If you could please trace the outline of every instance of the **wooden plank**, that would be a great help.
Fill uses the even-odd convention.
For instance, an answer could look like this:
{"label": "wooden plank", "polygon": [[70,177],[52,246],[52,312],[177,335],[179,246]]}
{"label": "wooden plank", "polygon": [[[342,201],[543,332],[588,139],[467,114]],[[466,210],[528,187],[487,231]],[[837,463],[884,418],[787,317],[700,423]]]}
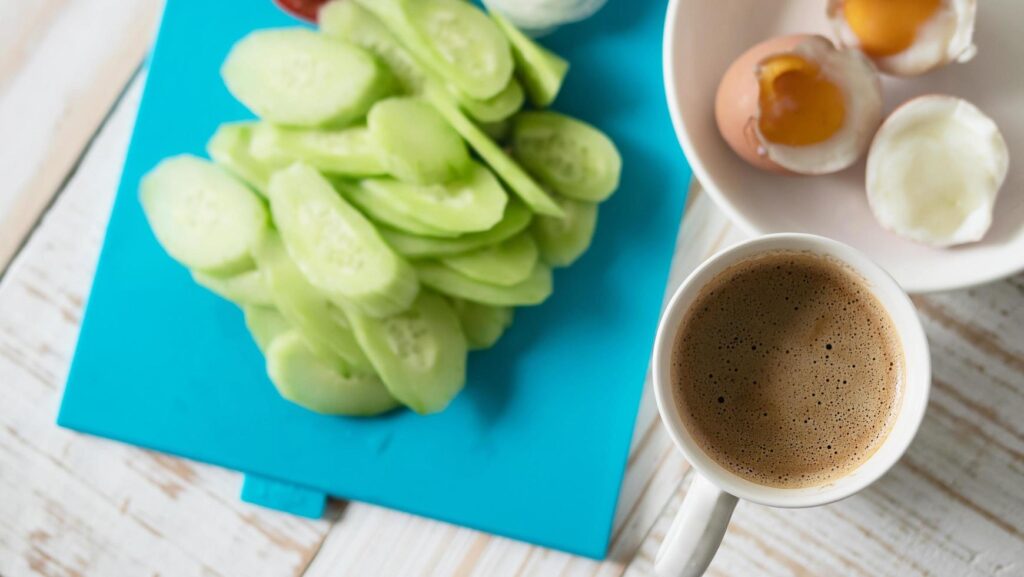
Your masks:
{"label": "wooden plank", "polygon": [[93,145],[75,175],[0,284],[0,572],[4,577],[41,576],[127,575],[286,576],[301,574],[317,551],[333,517],[341,512],[336,504],[328,514],[328,520],[313,522],[247,505],[238,500],[240,478],[238,474],[58,429],[54,421],[91,279],[128,140],[142,82],[138,78]]}
{"label": "wooden plank", "polygon": [[138,69],[152,37],[162,0],[141,0],[129,2],[114,0],[51,0],[27,2],[8,0],[0,3],[0,169],[6,184],[0,190],[0,270],[4,269],[75,166],[83,151],[132,74]]}

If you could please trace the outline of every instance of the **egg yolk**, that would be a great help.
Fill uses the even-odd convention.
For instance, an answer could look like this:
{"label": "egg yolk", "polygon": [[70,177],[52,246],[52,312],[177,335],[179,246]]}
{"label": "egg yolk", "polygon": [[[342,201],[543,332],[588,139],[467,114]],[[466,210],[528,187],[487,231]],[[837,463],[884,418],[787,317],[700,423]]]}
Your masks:
{"label": "egg yolk", "polygon": [[860,47],[868,56],[879,57],[890,56],[904,51],[913,44],[919,27],[932,18],[940,6],[942,0],[845,0],[843,4],[843,14],[848,25],[860,43]]}
{"label": "egg yolk", "polygon": [[759,128],[762,136],[771,142],[791,146],[806,146],[827,140],[842,127],[845,115],[844,96],[838,86],[823,76],[817,64],[795,54],[782,54],[767,58],[760,63],[758,70],[760,119]]}

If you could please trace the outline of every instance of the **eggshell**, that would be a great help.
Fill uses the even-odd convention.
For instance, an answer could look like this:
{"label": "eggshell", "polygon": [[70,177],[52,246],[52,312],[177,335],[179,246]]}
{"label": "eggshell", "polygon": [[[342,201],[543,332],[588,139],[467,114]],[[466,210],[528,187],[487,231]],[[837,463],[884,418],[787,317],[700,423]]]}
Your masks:
{"label": "eggshell", "polygon": [[730,147],[742,158],[755,167],[783,174],[794,174],[773,161],[761,151],[762,147],[755,132],[759,102],[759,88],[756,72],[758,64],[770,56],[788,52],[813,36],[803,34],[776,37],[766,40],[750,48],[730,65],[719,84],[715,102],[715,116],[719,131]]}

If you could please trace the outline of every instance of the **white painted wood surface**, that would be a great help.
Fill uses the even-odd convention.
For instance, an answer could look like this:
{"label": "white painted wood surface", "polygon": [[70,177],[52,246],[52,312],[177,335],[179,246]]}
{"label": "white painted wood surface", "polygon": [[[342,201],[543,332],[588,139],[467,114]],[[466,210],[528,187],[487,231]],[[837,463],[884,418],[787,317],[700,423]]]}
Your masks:
{"label": "white painted wood surface", "polygon": [[[138,65],[155,16],[154,2],[115,3],[111,0],[0,1],[0,173],[9,177],[0,194],[0,262],[6,246],[21,250],[0,281],[0,576],[165,576],[583,576],[650,575],[650,562],[686,489],[687,467],[660,427],[649,390],[642,401],[608,561],[600,563],[361,503],[333,503],[324,521],[310,522],[239,503],[239,474],[65,431],[53,425],[143,80],[136,78],[96,136],[95,129]],[[1024,276],[974,289],[915,298],[932,343],[935,380],[929,411],[917,440],[894,470],[866,492],[836,504],[811,510],[779,510],[741,503],[710,575],[717,576],[1024,576],[1024,294]],[[714,251],[742,239],[705,197],[695,194],[684,221],[673,276],[675,282]],[[94,10],[111,8],[132,14],[96,25]],[[64,74],[46,95],[38,80]],[[56,200],[36,229],[36,216],[56,193]],[[75,107],[82,94],[90,94],[85,113]],[[34,131],[22,141],[8,127]],[[77,121],[60,120],[72,107]],[[74,54],[70,38],[84,47]]]}

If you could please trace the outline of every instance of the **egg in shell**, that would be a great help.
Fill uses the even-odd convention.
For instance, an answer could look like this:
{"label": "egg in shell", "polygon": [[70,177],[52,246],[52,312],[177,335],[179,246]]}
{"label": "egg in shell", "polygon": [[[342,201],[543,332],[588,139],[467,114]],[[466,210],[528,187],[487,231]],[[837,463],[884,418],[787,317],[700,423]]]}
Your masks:
{"label": "egg in shell", "polygon": [[715,115],[720,133],[734,151],[753,166],[777,172],[814,175],[836,172],[852,165],[864,154],[882,118],[882,98],[879,78],[871,62],[859,51],[840,51],[826,38],[816,35],[794,35],[773,38],[756,45],[740,56],[728,69],[720,82],[715,103]]}
{"label": "egg in shell", "polygon": [[978,0],[829,0],[826,12],[841,46],[860,49],[871,58],[882,72],[899,76],[912,76],[922,74],[950,62],[968,60],[977,52],[972,42]]}
{"label": "egg in shell", "polygon": [[929,245],[943,247],[980,240],[991,225],[996,197],[1008,173],[1009,155],[1007,145],[995,122],[971,103],[953,96],[929,95],[913,99],[900,106],[887,118],[875,136],[868,155],[866,178],[867,197],[872,212],[882,226],[906,238]]}

